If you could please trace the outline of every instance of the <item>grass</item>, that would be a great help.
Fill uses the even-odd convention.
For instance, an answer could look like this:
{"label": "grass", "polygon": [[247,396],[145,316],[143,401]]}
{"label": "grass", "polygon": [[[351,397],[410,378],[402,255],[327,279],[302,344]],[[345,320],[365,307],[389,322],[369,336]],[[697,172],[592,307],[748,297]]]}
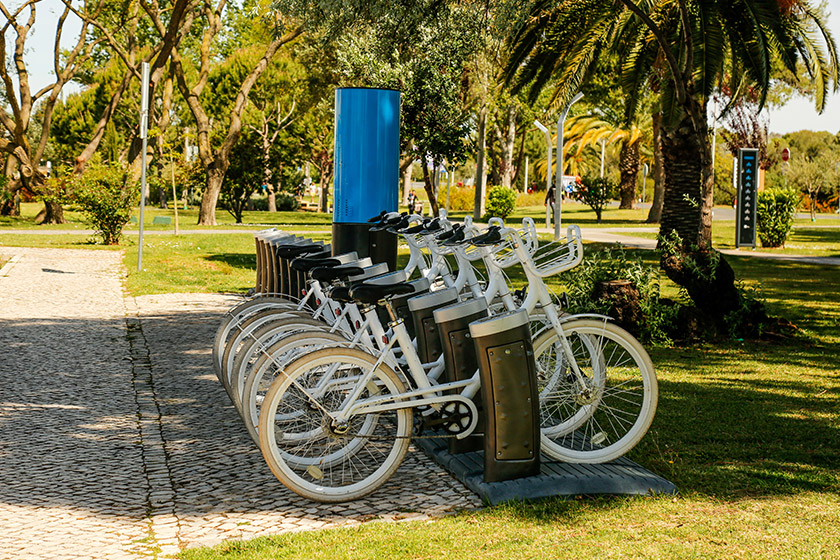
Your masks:
{"label": "grass", "polygon": [[[757,240],[757,251],[781,254],[825,256],[840,256],[840,221],[831,219],[822,219],[815,225],[809,220],[797,219],[784,247],[776,248],[766,248],[761,246],[760,240]],[[735,221],[714,221],[712,234],[714,246],[719,249],[735,249]],[[633,231],[626,235],[651,239],[657,239],[658,231],[640,232]],[[750,251],[746,247],[743,251]]]}
{"label": "grass", "polygon": [[[282,225],[288,229],[323,229],[330,230],[332,215],[312,212],[243,212],[243,224],[236,224],[232,215],[219,208],[216,213],[217,226],[198,226],[198,207],[191,207],[187,210],[178,209],[179,228],[186,230],[204,230],[211,231],[215,227],[252,229],[259,227]],[[89,228],[84,219],[84,214],[72,206],[65,207],[64,214],[67,224],[57,224],[39,225],[35,223],[35,218],[42,208],[41,203],[21,203],[21,217],[0,216],[0,234],[5,229],[18,229],[43,231],[85,229]],[[174,231],[175,213],[173,208],[163,209],[153,205],[147,205],[144,210],[144,230],[157,231]],[[171,221],[170,225],[153,224],[154,217],[169,217]],[[125,229],[129,231],[138,231],[138,223],[128,223]],[[139,207],[132,212],[135,220],[139,219]]]}

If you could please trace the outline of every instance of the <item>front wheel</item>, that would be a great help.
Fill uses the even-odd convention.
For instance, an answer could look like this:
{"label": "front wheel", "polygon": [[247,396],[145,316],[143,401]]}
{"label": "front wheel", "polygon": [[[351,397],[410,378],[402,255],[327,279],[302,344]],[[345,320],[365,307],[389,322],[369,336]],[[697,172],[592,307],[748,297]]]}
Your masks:
{"label": "front wheel", "polygon": [[[332,420],[356,389],[360,389],[357,401],[404,393],[404,386],[395,373],[383,363],[374,369],[376,358],[362,351],[344,348],[327,348],[310,353],[288,364],[284,375],[276,378],[267,392],[260,411],[258,435],[263,456],[275,476],[291,490],[309,499],[324,502],[338,502],[357,499],[372,492],[388,480],[398,467],[408,450],[412,425],[412,411],[408,408],[356,415],[341,425]],[[368,372],[373,373],[362,387],[363,379]]]}
{"label": "front wheel", "polygon": [[633,448],[646,433],[654,417],[658,398],[658,386],[652,362],[641,344],[625,330],[610,322],[594,319],[572,319],[561,325],[572,357],[580,372],[579,377],[571,366],[570,357],[557,333],[552,330],[545,332],[534,341],[534,350],[537,364],[540,405],[541,444],[543,452],[554,459],[574,463],[602,463],[621,457]]}

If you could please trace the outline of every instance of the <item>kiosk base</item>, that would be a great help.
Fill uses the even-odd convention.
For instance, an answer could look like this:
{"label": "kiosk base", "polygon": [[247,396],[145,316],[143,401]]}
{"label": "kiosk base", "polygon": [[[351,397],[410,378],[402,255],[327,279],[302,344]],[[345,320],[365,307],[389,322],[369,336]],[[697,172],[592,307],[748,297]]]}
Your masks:
{"label": "kiosk base", "polygon": [[484,451],[476,451],[454,454],[450,453],[446,439],[418,438],[413,443],[475,493],[487,504],[492,505],[515,500],[535,500],[558,496],[591,495],[601,494],[620,495],[677,494],[677,488],[673,483],[625,458],[602,464],[575,464],[559,462],[542,455],[539,475],[499,482],[484,482]]}
{"label": "kiosk base", "polygon": [[339,223],[333,222],[332,227],[332,246],[334,255],[354,251],[358,254],[359,258],[370,257],[374,264],[379,263],[387,263],[390,271],[396,271],[397,249],[397,236],[387,231],[370,232],[371,223]]}

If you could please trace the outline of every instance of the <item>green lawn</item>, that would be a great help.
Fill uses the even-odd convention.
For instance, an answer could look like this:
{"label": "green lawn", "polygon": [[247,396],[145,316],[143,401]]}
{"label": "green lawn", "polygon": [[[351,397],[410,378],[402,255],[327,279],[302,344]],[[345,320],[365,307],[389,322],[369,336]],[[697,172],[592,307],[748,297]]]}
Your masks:
{"label": "green lawn", "polygon": [[[825,256],[840,256],[840,220],[825,220],[821,219],[816,225],[809,220],[796,220],[785,246],[781,248],[766,248],[762,246],[758,239],[756,250],[764,252],[783,254]],[[735,221],[714,221],[712,234],[714,246],[719,249],[735,249]],[[628,236],[656,239],[659,232],[626,232]],[[744,252],[749,252],[751,248],[742,248]]]}

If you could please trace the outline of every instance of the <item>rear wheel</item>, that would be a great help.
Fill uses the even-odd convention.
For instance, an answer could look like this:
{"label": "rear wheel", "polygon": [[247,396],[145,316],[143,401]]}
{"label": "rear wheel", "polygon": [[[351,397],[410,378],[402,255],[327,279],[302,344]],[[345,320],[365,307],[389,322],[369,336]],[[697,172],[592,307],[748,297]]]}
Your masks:
{"label": "rear wheel", "polygon": [[257,431],[259,422],[260,409],[265,398],[266,393],[276,378],[285,372],[285,367],[294,360],[311,351],[329,345],[347,344],[346,338],[336,333],[313,331],[305,331],[292,334],[276,341],[259,354],[252,367],[242,378],[244,382],[238,392],[240,396],[240,412],[248,430],[254,440],[258,443]]}

